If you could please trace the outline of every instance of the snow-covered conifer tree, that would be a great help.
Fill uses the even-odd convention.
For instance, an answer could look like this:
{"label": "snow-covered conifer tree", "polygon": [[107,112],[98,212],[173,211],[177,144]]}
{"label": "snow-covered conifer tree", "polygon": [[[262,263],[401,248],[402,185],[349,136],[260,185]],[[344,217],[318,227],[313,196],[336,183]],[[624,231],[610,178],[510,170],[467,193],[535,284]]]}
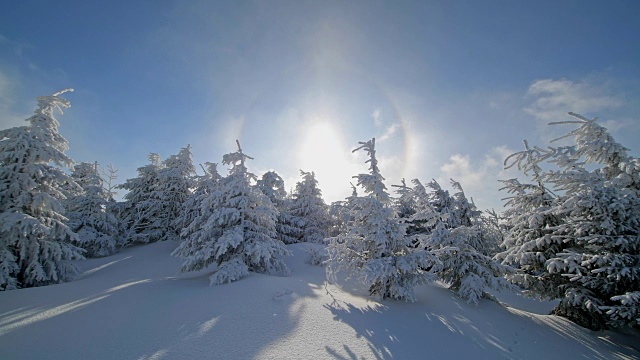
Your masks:
{"label": "snow-covered conifer tree", "polygon": [[411,220],[412,216],[417,212],[416,196],[415,193],[411,187],[407,185],[405,179],[402,179],[400,185],[391,185],[396,188],[397,188],[395,192],[399,195],[395,200],[395,206],[398,217],[404,220],[407,225],[407,235],[413,235],[421,232],[421,226],[413,220]]}
{"label": "snow-covered conifer tree", "polygon": [[427,194],[423,185],[415,179],[415,193],[418,198],[419,210],[414,216],[413,220],[420,220],[424,230],[419,233],[423,246],[435,253],[441,262],[441,266],[435,270],[439,278],[450,285],[450,289],[454,290],[469,303],[477,304],[478,300],[485,296],[488,289],[498,289],[510,286],[503,276],[510,270],[506,266],[493,261],[492,258],[483,253],[484,247],[480,222],[479,218],[480,212],[476,210],[474,205],[468,201],[459,183],[452,180],[452,186],[457,192],[452,196],[434,180],[427,185],[432,192]]}
{"label": "snow-covered conifer tree", "polygon": [[[579,115],[570,113],[575,120],[551,124],[577,124],[578,128],[572,131],[566,136],[574,139],[576,145],[537,150],[541,154],[538,163],[544,160],[556,169],[549,170],[542,177],[558,191],[558,200],[554,202],[548,212],[558,217],[558,223],[548,228],[551,232],[548,243],[538,242],[553,249],[545,263],[547,273],[554,278],[562,300],[553,313],[566,317],[579,324],[594,329],[639,324],[640,264],[640,160],[628,155],[628,150],[613,139],[606,129],[596,123],[596,119],[587,119]],[[514,251],[527,251],[526,243],[515,247]]]}
{"label": "snow-covered conifer tree", "polygon": [[119,226],[117,218],[107,210],[109,194],[103,186],[103,180],[98,174],[97,164],[79,163],[74,166],[72,176],[82,189],[81,193],[69,198],[65,203],[67,208],[68,225],[70,229],[78,234],[77,245],[87,251],[85,256],[92,257],[112,255],[116,250]]}
{"label": "snow-covered conifer tree", "polygon": [[67,189],[79,189],[78,185],[61,168],[70,167],[74,162],[64,153],[68,148],[67,142],[58,132],[59,123],[54,117],[54,110],[70,107],[70,103],[59,96],[70,89],[58,92],[50,96],[37,97],[38,105],[34,115],[27,119],[30,125],[0,130],[0,290],[4,290],[43,285],[65,281],[77,274],[77,270],[69,261],[83,258],[82,250],[71,244],[78,237],[65,223],[64,210],[61,202],[66,198]]}
{"label": "snow-covered conifer tree", "polygon": [[138,178],[128,180],[122,187],[131,191],[124,197],[131,203],[133,219],[129,219],[132,231],[131,240],[136,242],[147,243],[158,241],[177,239],[180,231],[179,227],[180,217],[184,206],[191,193],[191,189],[194,185],[195,169],[192,162],[191,146],[181,149],[177,155],[172,155],[162,163],[157,153],[149,156],[150,164],[137,170],[140,174]]}
{"label": "snow-covered conifer tree", "polygon": [[220,186],[202,200],[200,217],[191,224],[203,224],[191,230],[190,234],[172,254],[183,259],[180,271],[196,271],[215,265],[214,271],[210,278],[211,284],[220,284],[237,280],[252,271],[260,273],[288,273],[288,269],[281,258],[290,254],[282,242],[278,240],[275,230],[277,211],[269,199],[250,183],[256,176],[247,171],[245,161],[252,158],[243,153],[238,141],[238,151],[223,156],[223,164],[232,166],[229,175],[220,181]]}
{"label": "snow-covered conifer tree", "polygon": [[163,235],[153,223],[158,220],[153,216],[158,210],[158,199],[154,197],[154,192],[158,183],[158,179],[159,173],[162,168],[162,162],[159,154],[155,153],[150,153],[148,157],[150,163],[137,169],[138,173],[138,177],[126,180],[124,184],[119,185],[118,187],[129,191],[124,195],[125,203],[124,208],[121,213],[121,218],[127,229],[127,243],[139,242],[144,243],[154,242],[160,239]]}
{"label": "snow-covered conifer tree", "polygon": [[217,163],[206,162],[203,167],[204,175],[196,177],[196,189],[189,197],[185,203],[181,215],[176,219],[176,223],[181,230],[180,237],[183,240],[189,237],[193,232],[198,230],[204,224],[196,222],[206,218],[202,216],[201,206],[202,202],[216,190],[222,178],[217,170]]}
{"label": "snow-covered conifer tree", "polygon": [[327,236],[327,232],[330,225],[330,221],[328,213],[328,208],[322,197],[314,172],[306,172],[301,170],[302,181],[298,182],[293,193],[293,199],[287,211],[296,221],[301,231],[298,240],[302,242],[309,242],[322,243]]}
{"label": "snow-covered conifer tree", "polygon": [[501,246],[504,242],[507,229],[508,229],[503,217],[492,209],[490,210],[485,210],[480,217],[484,251],[483,252],[485,255],[493,257],[502,250]]}
{"label": "snow-covered conifer tree", "polygon": [[164,166],[158,171],[158,181],[151,196],[152,202],[154,199],[157,203],[152,205],[147,208],[149,212],[147,217],[156,219],[151,225],[151,231],[156,233],[155,229],[163,235],[157,240],[177,240],[181,230],[181,214],[183,213],[184,207],[191,194],[191,190],[195,185],[195,167],[192,162],[191,146],[190,145],[181,149],[177,155],[172,155],[164,161]]}
{"label": "snow-covered conifer tree", "polygon": [[276,231],[280,240],[287,244],[298,242],[303,233],[302,228],[305,221],[291,214],[292,199],[288,198],[284,186],[284,180],[274,171],[270,171],[263,174],[261,178],[257,182],[256,187],[268,197],[274,205],[278,211],[276,223]]}
{"label": "snow-covered conifer tree", "polygon": [[282,178],[274,171],[269,171],[264,173],[261,177],[256,183],[257,188],[261,190],[271,201],[274,205],[283,200],[287,195],[284,186],[284,182]]}
{"label": "snow-covered conifer tree", "polygon": [[329,237],[335,237],[348,231],[347,226],[348,223],[353,220],[352,211],[352,199],[358,198],[357,189],[352,183],[351,185],[353,190],[351,196],[347,197],[344,201],[336,201],[331,204],[329,208],[329,213],[331,225],[329,232]]}
{"label": "snow-covered conifer tree", "polygon": [[504,250],[496,255],[495,259],[507,265],[516,267],[520,270],[507,276],[508,280],[522,287],[528,296],[544,299],[549,298],[554,299],[562,296],[562,291],[559,287],[565,280],[558,274],[548,273],[546,263],[564,248],[564,244],[557,238],[553,237],[553,228],[560,224],[563,216],[554,212],[553,209],[558,201],[557,196],[545,185],[542,170],[538,163],[546,157],[540,150],[535,148],[531,149],[525,140],[525,149],[508,157],[504,162],[507,167],[517,166],[526,175],[531,174],[534,183],[523,183],[516,178],[503,181],[504,187],[500,190],[505,190],[513,196],[507,198],[506,209],[503,214],[506,220],[507,231],[504,242],[501,246]]}
{"label": "snow-covered conifer tree", "polygon": [[406,236],[405,225],[396,215],[379,170],[375,153],[375,139],[365,142],[360,142],[360,146],[354,151],[364,150],[369,156],[369,173],[354,176],[358,181],[357,185],[363,188],[365,195],[350,199],[353,221],[347,224],[347,233],[329,239],[328,251],[329,255],[328,266],[329,275],[333,276],[341,270],[345,270],[369,286],[369,293],[374,297],[415,300],[414,290],[417,285],[425,283],[429,279],[427,269],[431,269],[438,260],[433,255],[424,249],[412,247],[412,238]]}

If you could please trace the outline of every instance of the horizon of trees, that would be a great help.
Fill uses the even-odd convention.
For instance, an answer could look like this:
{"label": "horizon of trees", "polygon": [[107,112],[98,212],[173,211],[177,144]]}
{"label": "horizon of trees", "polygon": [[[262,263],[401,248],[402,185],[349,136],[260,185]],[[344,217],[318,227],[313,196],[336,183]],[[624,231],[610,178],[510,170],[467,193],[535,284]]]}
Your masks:
{"label": "horizon of trees", "polygon": [[[246,163],[253,159],[237,144],[237,151],[223,155],[222,164],[230,167],[226,175],[219,174],[216,162],[202,165],[203,175],[197,174],[189,145],[165,159],[151,152],[148,164],[137,169],[139,175],[115,186],[116,170],[100,171],[96,163],[76,163],[64,154],[69,145],[59,133],[55,113],[71,104],[59,96],[68,90],[38,98],[38,106],[28,125],[0,131],[0,291],[70,281],[77,273],[72,261],[97,256],[109,256],[125,246],[171,240],[180,243],[172,255],[182,259],[181,271],[211,270],[211,285],[235,281],[252,272],[287,275],[290,271],[282,260],[290,254],[285,245],[304,241],[316,244],[308,262],[326,266],[329,281],[342,272],[368,285],[371,297],[415,301],[414,287],[436,280],[442,281],[471,305],[489,296],[489,289],[515,288],[533,297],[561,300],[554,312],[592,330],[640,325],[640,159],[633,157],[596,120],[569,113],[573,120],[553,123],[575,127],[564,138],[573,140],[573,145],[532,147],[525,141],[525,149],[506,158],[505,167],[517,167],[527,180],[505,178],[503,190],[509,194],[505,212],[479,211],[467,197],[460,183],[451,180],[451,193],[434,180],[424,184],[418,179],[394,185],[396,196],[389,194],[377,163],[375,138],[361,143],[355,150],[367,153],[368,172],[356,174],[351,197],[326,205],[314,172],[301,170],[301,179],[289,194],[281,177],[273,170],[258,176],[249,171]],[[122,202],[114,200],[114,191],[127,190]]]}

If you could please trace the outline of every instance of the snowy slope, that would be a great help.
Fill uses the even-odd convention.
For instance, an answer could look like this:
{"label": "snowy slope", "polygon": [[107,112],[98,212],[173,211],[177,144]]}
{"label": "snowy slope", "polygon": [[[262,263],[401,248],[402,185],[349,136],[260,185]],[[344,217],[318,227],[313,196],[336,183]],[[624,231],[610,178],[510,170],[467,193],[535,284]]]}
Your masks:
{"label": "snowy slope", "polygon": [[640,336],[636,333],[591,332],[555,316],[533,314],[520,309],[544,309],[548,304],[532,302],[506,295],[501,300],[510,302],[514,307],[503,307],[495,302],[482,300],[477,308],[469,306],[446,289],[436,284],[419,288],[417,303],[371,301],[359,286],[347,282],[341,288],[331,285],[325,287],[324,268],[304,264],[306,244],[289,245],[295,255],[287,261],[293,273],[288,278],[253,274],[235,283],[209,287],[207,274],[177,274],[179,260],[168,255],[177,245],[172,242],[162,242],[126,249],[111,257],[78,262],[84,274],[74,282],[46,287],[0,292],[0,358],[5,359],[358,359],[420,359],[464,358],[487,359],[558,359],[581,358],[622,359],[640,358]]}

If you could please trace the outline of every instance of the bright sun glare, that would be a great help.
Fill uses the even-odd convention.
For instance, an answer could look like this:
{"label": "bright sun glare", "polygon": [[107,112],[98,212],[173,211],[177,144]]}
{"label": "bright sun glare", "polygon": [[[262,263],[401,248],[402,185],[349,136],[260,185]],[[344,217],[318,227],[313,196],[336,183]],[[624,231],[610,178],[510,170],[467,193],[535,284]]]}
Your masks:
{"label": "bright sun glare", "polygon": [[354,165],[350,162],[351,158],[349,149],[345,146],[341,133],[334,124],[324,121],[315,121],[305,126],[304,135],[301,140],[298,155],[298,163],[301,170],[315,172],[316,177],[323,192],[323,196],[327,202],[330,202],[343,199],[350,193],[349,186],[349,180],[355,173]]}

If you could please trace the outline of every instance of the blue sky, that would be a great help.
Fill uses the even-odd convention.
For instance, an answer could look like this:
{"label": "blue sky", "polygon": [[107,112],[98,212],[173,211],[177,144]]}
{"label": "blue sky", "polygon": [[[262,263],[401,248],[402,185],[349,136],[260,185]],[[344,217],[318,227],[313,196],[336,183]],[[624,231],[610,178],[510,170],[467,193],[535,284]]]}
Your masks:
{"label": "blue sky", "polygon": [[376,136],[380,165],[389,185],[417,177],[425,183],[434,178],[446,185],[450,176],[459,181],[480,208],[501,208],[500,180],[516,175],[501,168],[505,156],[522,148],[522,139],[542,146],[564,130],[545,126],[549,121],[563,120],[568,110],[601,118],[617,139],[637,155],[640,136],[640,2],[634,1],[263,1],[140,1],[112,2],[90,1],[0,1],[0,128],[21,125],[34,109],[35,97],[73,86],[75,92],[67,95],[73,106],[58,118],[61,132],[70,142],[69,154],[75,161],[96,161],[118,167],[119,182],[136,175],[136,168],[146,164],[148,152],[158,152],[165,158],[191,143],[196,163],[220,162],[223,154],[234,151],[236,138],[255,160],[247,165],[257,174],[273,169],[286,179],[288,190],[299,180],[299,170],[315,171],[328,203],[349,195],[351,176],[366,170],[363,155],[350,153],[357,143]]}

